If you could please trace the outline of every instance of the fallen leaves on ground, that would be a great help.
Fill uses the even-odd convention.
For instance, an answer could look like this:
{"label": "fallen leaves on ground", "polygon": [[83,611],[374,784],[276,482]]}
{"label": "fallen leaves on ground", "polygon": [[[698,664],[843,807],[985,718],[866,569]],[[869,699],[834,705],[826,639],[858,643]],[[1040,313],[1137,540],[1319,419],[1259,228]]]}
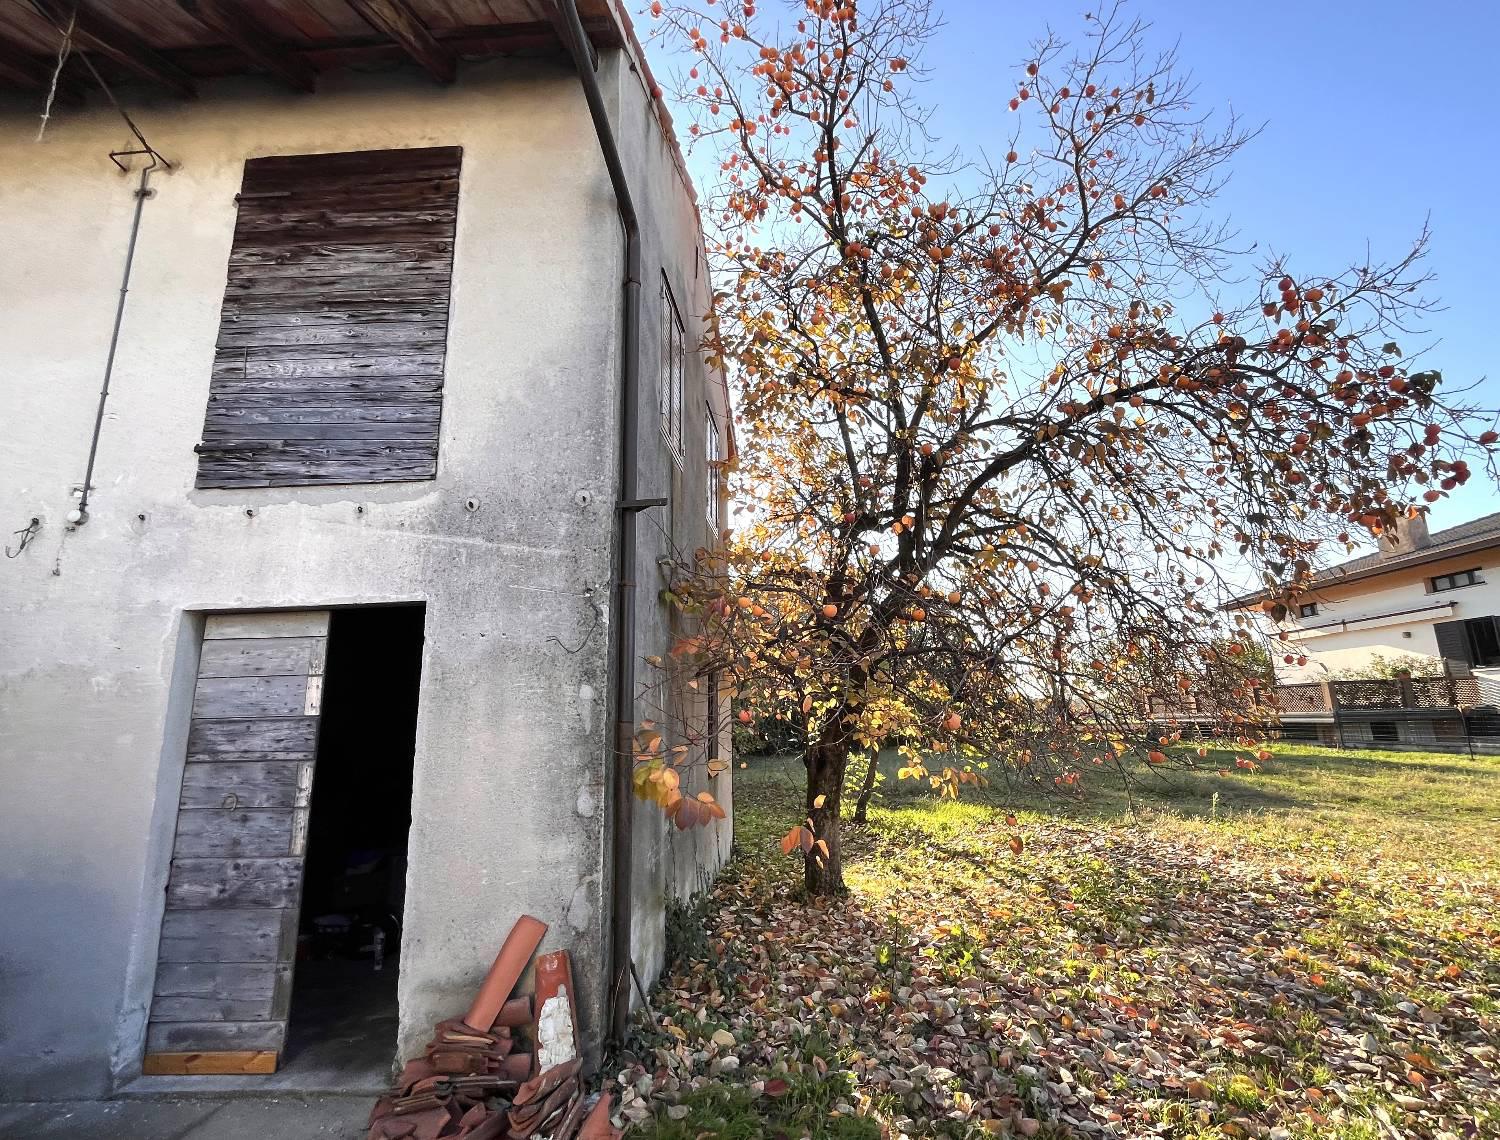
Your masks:
{"label": "fallen leaves on ground", "polygon": [[1003,815],[944,829],[912,807],[878,813],[872,826],[846,830],[848,898],[802,900],[790,864],[756,828],[703,904],[706,953],[671,970],[653,999],[655,1023],[619,1069],[624,1114],[645,1136],[931,1136],[1372,1138],[1500,1136],[1500,884],[1491,876],[1380,867],[1378,859],[1338,873],[1199,837],[1117,825],[1022,819],[1023,853]]}

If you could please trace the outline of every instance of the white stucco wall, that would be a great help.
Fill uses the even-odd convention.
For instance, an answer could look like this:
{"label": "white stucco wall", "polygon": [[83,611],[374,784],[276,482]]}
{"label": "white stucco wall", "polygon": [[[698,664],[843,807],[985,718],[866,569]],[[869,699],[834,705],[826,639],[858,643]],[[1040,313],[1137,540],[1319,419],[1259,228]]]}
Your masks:
{"label": "white stucco wall", "polygon": [[[427,612],[400,991],[402,1051],[421,1044],[432,1021],[461,1009],[516,916],[528,911],[553,925],[546,945],[573,950],[585,1033],[602,1032],[609,701],[607,661],[616,447],[621,239],[613,198],[575,75],[556,61],[517,61],[470,67],[451,89],[414,74],[325,76],[311,98],[246,79],[210,84],[192,104],[126,91],[137,121],[178,170],[158,178],[145,212],[86,526],[66,528],[71,488],[82,476],[128,231],[133,185],[106,157],[129,138],[111,111],[60,112],[38,146],[34,105],[0,105],[0,530],[43,520],[36,542],[0,569],[0,910],[8,916],[0,935],[0,1098],[95,1096],[139,1070],[202,612],[424,600]],[[464,146],[438,477],[433,482],[198,492],[193,479],[243,160],[259,155],[455,144]],[[706,303],[690,206],[663,144],[646,126],[640,81],[611,53],[603,73],[625,108],[623,137],[648,224],[645,265],[677,275],[696,314]],[[638,936],[649,959],[665,876],[659,819],[645,817]],[[651,544],[642,543],[641,653],[663,652]],[[648,287],[642,371],[655,376],[654,289]],[[701,490],[678,511],[702,519]]]}
{"label": "white stucco wall", "polygon": [[[1278,677],[1288,681],[1316,680],[1332,672],[1363,668],[1378,654],[1388,660],[1400,656],[1427,658],[1435,669],[1440,655],[1434,629],[1437,623],[1500,614],[1500,552],[1492,551],[1439,561],[1356,582],[1323,586],[1305,596],[1304,601],[1317,603],[1319,612],[1307,618],[1293,617],[1282,625],[1289,637],[1276,656]],[[1428,584],[1433,577],[1474,568],[1481,569],[1484,582],[1448,591],[1432,592]],[[1287,665],[1282,659],[1285,653],[1307,655],[1306,666]]]}

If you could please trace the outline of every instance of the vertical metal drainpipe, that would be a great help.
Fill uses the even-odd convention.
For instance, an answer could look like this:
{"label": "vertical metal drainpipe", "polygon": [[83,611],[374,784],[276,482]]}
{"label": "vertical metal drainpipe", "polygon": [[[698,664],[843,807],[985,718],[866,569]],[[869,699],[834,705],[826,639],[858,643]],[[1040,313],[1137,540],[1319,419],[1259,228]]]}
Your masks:
{"label": "vertical metal drainpipe", "polygon": [[556,0],[568,49],[577,70],[614,193],[625,238],[625,263],[621,357],[619,498],[615,505],[616,591],[613,675],[615,719],[614,754],[609,758],[612,794],[610,920],[608,992],[610,996],[610,1040],[621,1041],[627,1030],[631,1004],[631,959],[632,799],[630,762],[635,724],[635,656],[637,512],[658,502],[638,499],[639,358],[641,291],[641,246],[638,219],[595,70],[594,56],[574,0]]}
{"label": "vertical metal drainpipe", "polygon": [[135,204],[116,309],[97,406],[84,477],[77,506],[70,515],[69,522],[79,527],[88,521],[88,506],[100,435],[115,362],[145,200],[154,193],[148,186],[150,174],[157,164],[154,160],[142,169],[138,188],[134,192]]}

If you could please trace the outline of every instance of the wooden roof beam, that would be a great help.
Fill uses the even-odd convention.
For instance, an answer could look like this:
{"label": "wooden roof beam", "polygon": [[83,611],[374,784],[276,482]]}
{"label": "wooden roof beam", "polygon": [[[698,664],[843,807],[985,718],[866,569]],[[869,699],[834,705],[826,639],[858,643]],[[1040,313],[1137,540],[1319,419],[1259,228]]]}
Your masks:
{"label": "wooden roof beam", "polygon": [[[7,85],[43,92],[51,89],[56,63],[39,60],[12,41],[0,39],[0,85]],[[76,67],[69,65],[59,74],[53,98],[55,105],[76,106],[83,103],[83,95],[78,83]]]}
{"label": "wooden roof beam", "polygon": [[452,53],[437,40],[403,0],[348,0],[349,4],[374,28],[400,45],[405,52],[437,81],[444,84],[452,83],[456,76],[456,60]]}
{"label": "wooden roof beam", "polygon": [[35,89],[46,89],[51,83],[51,70],[40,60],[26,52],[12,41],[0,39],[0,79],[19,86]]}
{"label": "wooden roof beam", "polygon": [[202,23],[224,37],[226,41],[252,61],[298,90],[310,93],[314,90],[317,72],[303,57],[294,50],[273,40],[255,21],[245,6],[232,0],[179,0],[181,6]]}
{"label": "wooden roof beam", "polygon": [[[196,96],[194,79],[168,60],[133,32],[93,9],[79,4],[76,10],[76,21],[72,23],[74,40],[85,49],[107,56],[127,68],[185,97]],[[74,9],[60,0],[32,0],[33,6],[62,34],[74,19]]]}

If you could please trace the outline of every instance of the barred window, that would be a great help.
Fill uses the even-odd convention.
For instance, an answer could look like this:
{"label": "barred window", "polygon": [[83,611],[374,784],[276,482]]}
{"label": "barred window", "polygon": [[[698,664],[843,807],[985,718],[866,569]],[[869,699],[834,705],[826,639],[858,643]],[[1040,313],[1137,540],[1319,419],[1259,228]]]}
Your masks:
{"label": "barred window", "polygon": [[667,280],[664,275],[661,283],[662,333],[660,375],[660,405],[662,434],[676,464],[682,463],[685,342],[685,330],[680,313]]}
{"label": "barred window", "polygon": [[721,445],[719,429],[712,408],[705,405],[706,441],[706,468],[707,522],[717,530],[721,525],[721,515],[720,506],[721,492],[720,451]]}

